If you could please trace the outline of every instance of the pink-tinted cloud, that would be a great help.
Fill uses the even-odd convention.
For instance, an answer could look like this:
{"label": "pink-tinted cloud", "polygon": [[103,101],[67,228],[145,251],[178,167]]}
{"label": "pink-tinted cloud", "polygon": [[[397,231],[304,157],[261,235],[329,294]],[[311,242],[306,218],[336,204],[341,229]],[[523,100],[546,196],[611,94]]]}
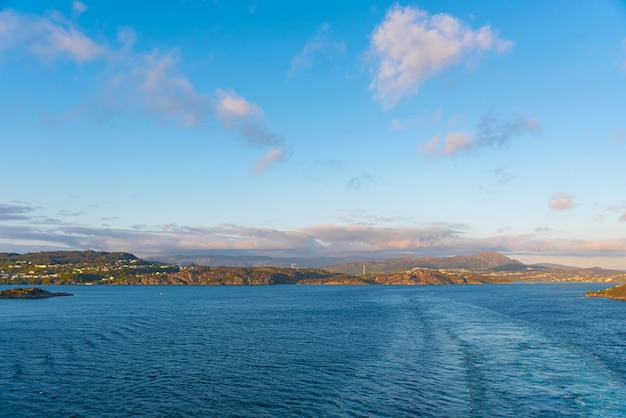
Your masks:
{"label": "pink-tinted cloud", "polygon": [[469,229],[463,225],[439,223],[408,227],[379,227],[371,225],[314,225],[297,229],[285,230],[266,228],[252,228],[235,225],[195,226],[173,224],[158,226],[141,225],[125,229],[112,227],[90,228],[61,224],[56,220],[33,216],[21,207],[7,207],[5,213],[10,217],[9,221],[0,223],[0,249],[15,251],[16,247],[22,250],[39,251],[43,249],[83,249],[88,248],[107,251],[128,251],[144,255],[185,251],[210,251],[214,250],[253,251],[257,254],[272,254],[316,256],[375,255],[379,257],[429,255],[436,256],[466,254],[489,250],[493,250],[508,254],[539,256],[610,257],[621,260],[626,249],[626,239],[564,239],[554,238],[554,233],[546,234],[542,227],[532,234],[487,236],[480,238],[468,236]]}
{"label": "pink-tinted cloud", "polygon": [[217,98],[215,106],[215,113],[220,121],[228,128],[238,131],[242,136],[250,145],[275,146],[284,143],[284,138],[269,129],[265,120],[265,115],[259,106],[247,100],[231,89],[225,90],[217,89]]}
{"label": "pink-tinted cloud", "polygon": [[81,63],[107,57],[109,53],[108,45],[98,43],[85,34],[73,24],[57,15],[53,17],[44,17],[26,14],[9,9],[0,12],[0,52],[10,50],[17,54],[27,54],[45,61],[52,61],[63,58]]}
{"label": "pink-tinted cloud", "polygon": [[[441,135],[437,135],[419,146],[420,150],[426,154],[436,157],[446,157],[454,155],[462,151],[478,148],[494,148],[507,146],[514,138],[529,134],[533,134],[541,131],[541,123],[535,118],[530,118],[519,114],[503,120],[498,119],[492,115],[488,115],[484,116],[476,127],[473,132],[469,133],[461,131],[451,132],[443,135],[443,141]],[[453,126],[455,121],[451,121],[447,126]]]}
{"label": "pink-tinted cloud", "polygon": [[571,209],[574,205],[574,200],[572,196],[567,193],[559,193],[551,196],[548,203],[551,209],[558,211],[567,210]]}
{"label": "pink-tinted cloud", "polygon": [[256,173],[261,173],[270,169],[272,165],[278,162],[286,161],[286,155],[284,149],[280,148],[272,148],[267,151],[267,153],[255,163],[253,170]]}
{"label": "pink-tinted cloud", "polygon": [[475,146],[475,142],[466,134],[462,132],[454,132],[446,135],[441,153],[444,156],[449,156],[466,149],[471,148]]}

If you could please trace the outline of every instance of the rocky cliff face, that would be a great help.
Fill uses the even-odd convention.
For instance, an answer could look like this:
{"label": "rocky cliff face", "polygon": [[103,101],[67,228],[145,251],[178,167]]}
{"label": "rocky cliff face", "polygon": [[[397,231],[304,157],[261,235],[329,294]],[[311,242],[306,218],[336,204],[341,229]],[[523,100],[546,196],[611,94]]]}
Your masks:
{"label": "rocky cliff face", "polygon": [[140,284],[169,284],[192,285],[264,285],[310,283],[324,283],[330,281],[351,281],[348,276],[317,269],[297,269],[266,267],[253,268],[231,267],[213,267],[191,266],[174,273],[170,273],[166,275],[154,275],[138,278]]}
{"label": "rocky cliff face", "polygon": [[447,284],[482,284],[488,281],[479,277],[460,274],[445,274],[437,271],[429,270],[418,270],[416,271],[391,273],[373,276],[373,282],[379,284],[408,285],[424,285]]}
{"label": "rocky cliff face", "polygon": [[477,284],[489,282],[479,276],[469,274],[445,273],[434,270],[419,270],[362,276],[353,276],[316,269],[296,269],[263,267],[259,268],[223,267],[210,267],[195,266],[183,269],[178,272],[165,275],[147,275],[130,279],[126,284],[163,285],[263,285],[288,284],[316,284],[339,285],[366,285],[371,284],[394,285],[424,285],[447,284]]}

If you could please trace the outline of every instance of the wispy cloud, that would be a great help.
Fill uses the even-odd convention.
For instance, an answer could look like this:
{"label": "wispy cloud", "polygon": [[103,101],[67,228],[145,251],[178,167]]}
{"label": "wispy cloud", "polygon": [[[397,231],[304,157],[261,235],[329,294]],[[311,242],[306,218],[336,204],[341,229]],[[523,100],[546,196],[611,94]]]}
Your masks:
{"label": "wispy cloud", "polygon": [[618,221],[622,222],[626,222],[626,202],[624,201],[619,204],[614,204],[607,207],[607,210],[614,212],[622,213],[621,214]]}
{"label": "wispy cloud", "polygon": [[570,209],[574,207],[574,198],[570,194],[566,193],[559,193],[550,197],[548,202],[551,209],[558,211],[566,210]]}
{"label": "wispy cloud", "polygon": [[415,118],[405,118],[407,119],[393,118],[391,121],[392,128],[397,131],[404,131],[412,126],[417,126],[421,127],[435,124],[441,119],[442,113],[442,108],[438,108],[430,112],[424,112],[419,116]]}
{"label": "wispy cloud", "polygon": [[386,224],[408,222],[414,223],[415,219],[414,215],[401,214],[393,213],[384,215],[366,210],[360,209],[358,210],[342,211],[342,214],[336,217],[339,221],[353,225],[368,226],[375,226],[381,224]]}
{"label": "wispy cloud", "polygon": [[267,151],[267,153],[255,163],[253,170],[256,173],[261,173],[268,170],[272,165],[278,162],[286,161],[286,155],[285,151],[281,148],[272,148]]}
{"label": "wispy cloud", "polygon": [[0,52],[8,50],[14,51],[18,54],[24,54],[32,56],[44,61],[52,61],[63,58],[80,63],[107,57],[110,51],[107,45],[96,42],[86,35],[72,23],[57,14],[47,17],[25,14],[9,9],[0,12]]}
{"label": "wispy cloud", "polygon": [[328,57],[337,54],[344,53],[346,48],[345,43],[336,41],[331,38],[331,26],[328,24],[324,24],[319,27],[315,36],[307,42],[301,51],[292,59],[291,64],[290,75],[292,75],[299,70],[311,68],[314,64],[315,59],[320,55],[324,55]]}
{"label": "wispy cloud", "polygon": [[88,6],[84,3],[78,0],[74,0],[72,3],[72,9],[73,13],[75,16],[79,16],[84,13],[88,10]]}
{"label": "wispy cloud", "polygon": [[57,213],[62,216],[72,217],[76,217],[80,216],[84,214],[85,213],[81,211],[79,212],[72,212],[65,210],[61,210]]}
{"label": "wispy cloud", "polygon": [[505,166],[500,166],[492,170],[489,170],[489,172],[495,175],[498,182],[502,184],[506,184],[513,180],[517,177],[517,174],[509,169]]}
{"label": "wispy cloud", "polygon": [[314,168],[315,167],[320,167],[326,169],[332,169],[337,170],[339,169],[343,166],[342,162],[334,158],[317,158],[313,163]]}
{"label": "wispy cloud", "polygon": [[506,120],[500,120],[492,115],[486,115],[471,133],[460,131],[450,132],[443,135],[436,135],[426,142],[422,143],[419,147],[421,151],[435,157],[446,157],[454,155],[462,151],[479,148],[498,148],[508,146],[511,140],[517,137],[532,133],[538,133],[541,129],[541,124],[537,119],[527,117],[523,115],[516,115]]}
{"label": "wispy cloud", "polygon": [[359,190],[365,185],[374,183],[375,179],[371,175],[367,174],[363,174],[363,175],[356,177],[351,178],[346,184],[346,190]]}
{"label": "wispy cloud", "polygon": [[[283,137],[273,132],[268,128],[263,110],[232,90],[216,89],[215,95],[201,93],[194,86],[191,80],[180,71],[180,54],[177,50],[141,52],[134,51],[137,38],[135,31],[128,27],[118,28],[116,40],[110,44],[105,42],[96,42],[70,21],[57,12],[44,16],[31,15],[8,9],[0,12],[0,53],[9,52],[18,56],[33,56],[44,61],[51,61],[63,58],[79,63],[100,60],[102,64],[98,78],[109,80],[100,95],[87,100],[70,110],[63,110],[58,113],[43,111],[43,120],[48,123],[71,123],[78,119],[95,115],[99,119],[122,115],[143,114],[162,122],[171,123],[183,127],[198,127],[217,120],[227,128],[237,131],[248,144],[271,147],[253,168],[254,173],[268,170],[276,162],[286,160],[287,156]],[[75,0],[71,5],[75,18],[88,9],[85,3]]]}
{"label": "wispy cloud", "polygon": [[6,204],[0,204],[0,220],[26,220],[32,217],[28,214],[34,210],[32,207],[22,205]]}
{"label": "wispy cloud", "polygon": [[[130,56],[126,61],[126,65],[111,77],[108,94],[109,99],[113,101],[114,106],[123,108],[131,105],[161,120],[174,120],[183,126],[196,126],[204,123],[210,99],[195,90],[191,82],[177,71],[178,55],[176,51],[165,53],[155,50],[150,53]],[[134,42],[131,35],[127,32],[122,32],[123,38],[128,42]]]}
{"label": "wispy cloud", "polygon": [[261,173],[271,168],[275,163],[287,160],[288,155],[283,145],[285,141],[283,137],[271,131],[267,125],[265,118],[265,114],[259,106],[247,100],[231,89],[225,90],[217,89],[214,111],[218,119],[228,128],[237,131],[246,141],[249,145],[258,146],[271,146],[263,157],[257,160],[252,170],[255,173]]}
{"label": "wispy cloud", "polygon": [[266,123],[264,113],[258,105],[250,102],[230,89],[227,90],[217,89],[217,98],[215,106],[215,111],[218,118],[224,125],[239,132],[251,145],[277,145],[284,143],[284,138],[270,131]]}
{"label": "wispy cloud", "polygon": [[501,39],[488,25],[474,30],[455,17],[444,13],[433,15],[417,8],[395,5],[387,11],[384,21],[376,27],[371,36],[369,53],[376,62],[375,76],[369,87],[375,92],[375,99],[388,109],[393,108],[404,97],[417,93],[419,85],[435,74],[459,62],[464,57],[474,52],[492,50],[503,52],[511,46],[512,42]]}
{"label": "wispy cloud", "polygon": [[530,118],[519,114],[507,120],[501,121],[492,115],[485,115],[477,127],[474,134],[474,139],[480,146],[501,147],[507,145],[511,139],[527,133],[538,132],[541,128],[541,123],[535,118]]}

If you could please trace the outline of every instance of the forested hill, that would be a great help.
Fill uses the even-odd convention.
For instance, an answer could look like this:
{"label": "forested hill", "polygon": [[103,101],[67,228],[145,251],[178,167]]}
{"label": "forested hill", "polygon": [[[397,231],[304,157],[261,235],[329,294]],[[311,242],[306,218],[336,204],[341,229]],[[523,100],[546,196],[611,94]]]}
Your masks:
{"label": "forested hill", "polygon": [[512,270],[525,267],[521,262],[509,258],[496,252],[489,251],[467,256],[455,256],[438,258],[436,257],[422,257],[416,258],[410,257],[394,258],[376,262],[336,264],[322,267],[328,271],[354,275],[362,274],[364,265],[366,274],[375,274],[395,272],[409,270],[415,268],[438,269],[460,269],[477,270],[510,268]]}
{"label": "forested hill", "polygon": [[21,254],[13,253],[0,253],[0,264],[13,263],[22,263],[36,265],[84,265],[97,266],[108,265],[136,260],[135,263],[142,264],[148,263],[139,259],[132,254],[124,252],[100,252],[88,250],[86,251],[62,251],[42,252]]}

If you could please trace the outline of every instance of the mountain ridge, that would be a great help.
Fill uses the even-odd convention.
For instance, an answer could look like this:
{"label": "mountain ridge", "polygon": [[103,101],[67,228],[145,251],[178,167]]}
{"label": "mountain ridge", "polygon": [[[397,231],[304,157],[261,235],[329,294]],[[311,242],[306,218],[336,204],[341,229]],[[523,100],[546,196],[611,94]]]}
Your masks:
{"label": "mountain ridge", "polygon": [[388,273],[406,270],[410,270],[414,268],[441,269],[462,269],[485,270],[511,265],[523,267],[524,264],[494,251],[485,251],[472,255],[440,257],[425,256],[416,258],[410,257],[392,258],[374,262],[356,263],[347,263],[322,266],[323,269],[333,272],[338,272],[355,275],[362,274],[363,270],[363,266],[365,266],[365,272],[373,274]]}

